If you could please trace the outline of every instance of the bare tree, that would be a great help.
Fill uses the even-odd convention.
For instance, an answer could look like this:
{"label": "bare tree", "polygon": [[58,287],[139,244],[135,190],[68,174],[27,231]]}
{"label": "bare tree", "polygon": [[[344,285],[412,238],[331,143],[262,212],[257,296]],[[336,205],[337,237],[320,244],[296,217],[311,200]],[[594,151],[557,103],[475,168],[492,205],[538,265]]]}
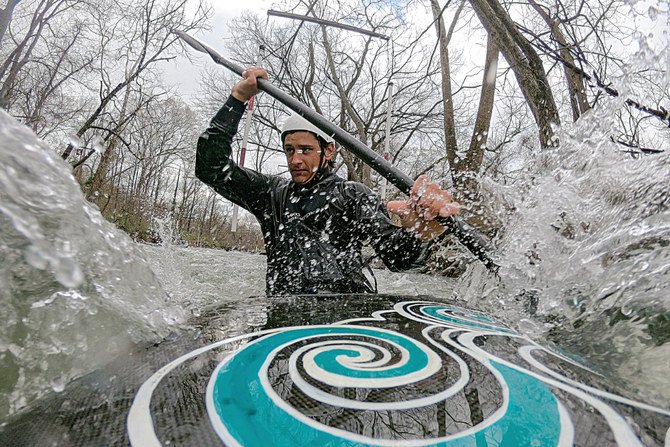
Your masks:
{"label": "bare tree", "polygon": [[[634,67],[634,59],[626,58],[615,50],[620,47],[612,42],[625,42],[642,30],[636,30],[633,22],[629,21],[630,9],[622,1],[604,2],[588,2],[584,0],[554,0],[541,4],[536,1],[530,2],[534,12],[541,18],[545,26],[534,25],[532,20],[527,24],[517,26],[529,39],[542,55],[562,68],[568,89],[562,94],[568,97],[573,119],[577,120],[582,114],[607,97],[620,98],[622,89],[614,86],[610,79],[622,76],[626,78],[626,97],[620,110],[616,112],[619,127],[612,132],[612,140],[627,148],[642,148],[646,145],[656,145],[655,132],[648,132],[653,128],[670,124],[670,112],[662,106],[662,98],[667,95],[667,89],[658,84],[658,79],[664,79],[660,71],[649,64]],[[658,120],[654,123],[650,116]]]}
{"label": "bare tree", "polygon": [[[110,50],[102,54],[101,84],[99,105],[90,114],[76,132],[76,137],[82,137],[106,111],[109,104],[130,84],[135,81],[157,63],[174,58],[176,52],[180,47],[175,44],[179,38],[170,31],[177,29],[187,31],[201,27],[208,14],[201,2],[196,5],[196,14],[188,19],[185,10],[189,0],[167,0],[163,2],[151,0],[143,4],[130,3],[119,5],[120,11],[127,11],[116,19],[115,23],[111,26],[107,23],[100,22],[101,43]],[[107,69],[107,65],[111,62],[106,59],[110,56],[115,59],[118,54],[124,64],[120,81],[112,82],[113,71]],[[95,177],[104,176],[107,158],[112,156],[113,151],[107,150]],[[71,143],[62,154],[63,159],[68,159],[74,147]],[[115,54],[110,51],[116,49]]]}
{"label": "bare tree", "polygon": [[[390,78],[396,86],[392,131],[393,161],[400,163],[407,159],[425,161],[426,155],[413,146],[413,139],[418,136],[432,135],[429,139],[434,144],[437,139],[431,134],[439,129],[440,115],[433,98],[435,85],[432,78],[440,69],[431,65],[430,50],[415,42],[391,46],[382,40],[371,39],[335,29],[322,30],[318,25],[301,25],[295,22],[272,21],[265,26],[265,21],[249,14],[230,24],[234,38],[228,48],[241,64],[251,63],[260,43],[265,46],[267,54],[262,63],[270,73],[273,83],[365,142],[372,148],[381,153],[384,146],[386,90]],[[323,9],[316,8],[313,14],[333,20],[340,20],[384,34],[394,33],[399,40],[411,41],[399,34],[403,17],[378,13],[372,4],[365,9],[358,8],[338,10],[337,5],[329,5]],[[349,178],[363,181],[373,186],[377,179],[366,166],[342,148],[341,158]],[[279,125],[286,115],[277,111],[282,108],[269,100],[262,99],[262,106],[256,111],[256,119],[276,135]],[[269,140],[263,137],[260,148]]]}
{"label": "bare tree", "polygon": [[[439,57],[441,73],[444,136],[446,144],[446,158],[449,166],[456,199],[465,206],[467,220],[481,229],[490,226],[485,224],[486,219],[482,202],[479,192],[478,178],[483,160],[492,116],[495,93],[495,82],[497,74],[498,47],[489,34],[479,106],[472,135],[467,151],[459,151],[459,144],[457,139],[456,122],[454,115],[454,103],[455,95],[452,89],[451,67],[449,53],[449,44],[464,6],[464,0],[457,6],[448,31],[444,23],[444,14],[450,2],[441,8],[437,0],[430,1],[434,25],[436,29],[439,47]],[[425,171],[431,170],[441,159],[429,166]]]}
{"label": "bare tree", "polygon": [[[85,5],[84,0],[35,0],[31,1],[10,1],[2,11],[0,18],[0,41],[2,45],[2,59],[0,63],[0,107],[10,110],[14,100],[21,95],[30,91],[22,87],[21,75],[29,73],[29,69],[45,63],[49,64],[53,62],[49,53],[36,55],[44,41],[49,42],[59,38],[57,30],[51,25],[66,23],[62,18],[74,12],[80,12]],[[66,44],[66,48],[53,48],[56,60],[62,59],[64,55],[63,51],[71,48],[73,44]],[[75,34],[80,34],[81,30],[80,24],[76,23],[71,28]],[[21,2],[21,10],[16,10]]]}
{"label": "bare tree", "polygon": [[507,12],[497,0],[470,0],[470,4],[487,31],[494,39],[515,75],[519,86],[534,117],[539,130],[539,140],[543,147],[555,146],[557,142],[554,138],[554,127],[560,124],[559,115],[552,90],[546,75],[542,61],[531,44],[520,32]]}

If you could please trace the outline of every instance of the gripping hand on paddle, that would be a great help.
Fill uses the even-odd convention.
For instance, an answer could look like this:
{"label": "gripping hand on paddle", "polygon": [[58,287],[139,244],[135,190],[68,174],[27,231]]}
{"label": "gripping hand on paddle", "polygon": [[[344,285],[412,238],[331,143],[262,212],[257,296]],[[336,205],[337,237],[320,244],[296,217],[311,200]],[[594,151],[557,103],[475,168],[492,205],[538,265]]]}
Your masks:
{"label": "gripping hand on paddle", "polygon": [[443,233],[445,228],[435,219],[439,216],[445,218],[455,215],[460,211],[460,205],[452,200],[452,196],[448,192],[443,190],[435,183],[430,181],[427,176],[421,175],[415,182],[412,188],[410,196],[406,201],[390,201],[387,205],[387,210],[391,213],[399,216],[403,227],[413,229],[420,238],[427,241]]}
{"label": "gripping hand on paddle", "polygon": [[268,80],[268,74],[265,69],[258,67],[248,67],[242,74],[244,79],[241,80],[236,83],[232,90],[232,96],[243,102],[247,102],[260,91],[259,90],[257,82],[257,78]]}

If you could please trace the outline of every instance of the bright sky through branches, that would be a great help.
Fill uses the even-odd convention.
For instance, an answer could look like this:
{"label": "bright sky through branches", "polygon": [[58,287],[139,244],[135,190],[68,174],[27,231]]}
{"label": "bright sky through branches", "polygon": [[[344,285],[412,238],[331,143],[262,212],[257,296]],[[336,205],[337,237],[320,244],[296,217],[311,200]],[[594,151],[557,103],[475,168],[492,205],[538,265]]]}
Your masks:
{"label": "bright sky through branches", "polygon": [[[259,14],[265,14],[267,10],[272,8],[273,2],[268,0],[246,0],[242,2],[236,1],[213,2],[212,6],[214,14],[210,20],[211,30],[194,36],[216,50],[226,57],[227,50],[223,44],[222,38],[227,34],[226,24],[246,11],[250,11]],[[177,86],[180,93],[186,97],[196,94],[201,71],[211,63],[210,59],[191,50],[189,54],[192,58],[193,64],[181,56],[165,65],[165,77],[168,82]]]}

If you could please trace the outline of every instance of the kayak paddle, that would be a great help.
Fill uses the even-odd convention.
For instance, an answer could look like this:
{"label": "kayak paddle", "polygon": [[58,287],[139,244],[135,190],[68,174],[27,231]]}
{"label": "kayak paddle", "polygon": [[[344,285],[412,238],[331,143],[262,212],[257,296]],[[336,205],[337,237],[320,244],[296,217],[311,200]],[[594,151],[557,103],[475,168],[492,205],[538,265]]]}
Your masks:
{"label": "kayak paddle", "polygon": [[[414,181],[387,161],[384,157],[374,151],[345,131],[305,105],[277,88],[267,80],[259,78],[257,82],[260,90],[265,92],[292,110],[323,131],[333,136],[335,140],[354,154],[394,185],[405,194],[410,194]],[[436,218],[439,222],[481,261],[490,271],[497,272],[498,266],[489,255],[489,243],[473,228],[454,216],[453,216],[448,218]],[[241,76],[244,71],[242,67],[226,59],[212,49],[186,33],[174,30],[173,32],[195,50],[208,54],[214,62],[225,67]]]}

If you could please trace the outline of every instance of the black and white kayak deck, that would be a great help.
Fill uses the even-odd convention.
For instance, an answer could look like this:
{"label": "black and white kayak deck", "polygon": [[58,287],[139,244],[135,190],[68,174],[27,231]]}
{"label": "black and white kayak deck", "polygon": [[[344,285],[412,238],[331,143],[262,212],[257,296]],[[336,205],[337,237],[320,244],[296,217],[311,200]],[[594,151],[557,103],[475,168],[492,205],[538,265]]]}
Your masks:
{"label": "black and white kayak deck", "polygon": [[0,427],[0,446],[87,445],[182,446],[522,446],[669,445],[670,411],[609,392],[607,379],[571,357],[539,345],[484,313],[427,298],[382,295],[320,296],[254,298],[208,310],[199,317],[194,328],[156,345],[142,348],[100,370],[71,382],[63,392],[48,396]]}

